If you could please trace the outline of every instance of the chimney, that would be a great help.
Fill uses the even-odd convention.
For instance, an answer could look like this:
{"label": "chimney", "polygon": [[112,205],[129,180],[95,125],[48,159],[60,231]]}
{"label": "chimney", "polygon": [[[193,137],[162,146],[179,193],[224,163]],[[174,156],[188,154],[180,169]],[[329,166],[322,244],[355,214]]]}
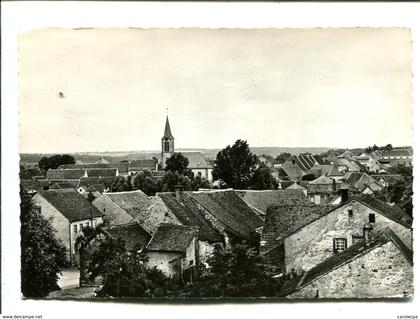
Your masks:
{"label": "chimney", "polygon": [[178,200],[182,200],[183,194],[183,189],[184,187],[182,185],[178,184],[174,186],[175,192],[175,196]]}
{"label": "chimney", "polygon": [[342,188],[341,190],[340,188],[341,198],[341,204],[342,204],[348,201],[349,199],[349,189],[347,188]]}
{"label": "chimney", "polygon": [[366,223],[363,228],[363,236],[366,242],[368,242],[370,239],[370,232],[372,231],[373,227],[371,223]]}
{"label": "chimney", "polygon": [[337,189],[336,188],[336,180],[335,179],[331,179],[333,180],[333,185],[332,186],[333,190],[332,188],[333,193],[336,193]]}

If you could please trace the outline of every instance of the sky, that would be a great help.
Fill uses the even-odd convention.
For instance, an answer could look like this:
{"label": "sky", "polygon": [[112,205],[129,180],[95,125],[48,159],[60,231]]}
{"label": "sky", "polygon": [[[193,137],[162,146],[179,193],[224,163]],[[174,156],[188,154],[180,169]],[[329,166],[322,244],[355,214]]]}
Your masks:
{"label": "sky", "polygon": [[175,148],[222,148],[240,138],[246,139],[251,146],[355,148],[376,144],[400,146],[412,145],[411,94],[411,36],[409,30],[400,28],[296,29],[198,29],[43,29],[21,34],[19,38],[19,83],[20,151],[24,153],[159,150],[167,113],[175,140]]}

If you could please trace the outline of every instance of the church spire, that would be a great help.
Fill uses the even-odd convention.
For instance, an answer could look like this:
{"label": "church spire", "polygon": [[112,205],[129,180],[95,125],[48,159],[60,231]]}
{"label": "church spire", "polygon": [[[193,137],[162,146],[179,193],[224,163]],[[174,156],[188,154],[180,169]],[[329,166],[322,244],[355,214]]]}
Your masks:
{"label": "church spire", "polygon": [[171,133],[171,130],[169,122],[168,116],[167,114],[165,127],[164,134],[163,138],[167,138],[172,139],[174,138]]}

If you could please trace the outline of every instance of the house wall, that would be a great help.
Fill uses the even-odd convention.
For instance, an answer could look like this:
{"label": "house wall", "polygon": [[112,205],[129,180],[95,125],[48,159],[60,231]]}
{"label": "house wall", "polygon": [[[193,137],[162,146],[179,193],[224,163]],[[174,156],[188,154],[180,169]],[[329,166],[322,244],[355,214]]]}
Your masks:
{"label": "house wall", "polygon": [[200,173],[201,173],[202,178],[205,178],[211,182],[213,180],[212,173],[212,169],[210,168],[192,168],[191,170],[194,174],[194,176],[197,176],[199,172]]}
{"label": "house wall", "polygon": [[168,277],[175,276],[173,275],[179,274],[180,270],[179,266],[179,262],[174,262],[175,260],[182,259],[182,253],[170,252],[166,252],[148,251],[146,254],[149,259],[146,264],[147,267],[151,268],[155,267],[159,269]]}
{"label": "house wall", "polygon": [[127,214],[124,210],[119,207],[109,198],[105,195],[101,195],[101,196],[94,200],[92,203],[97,209],[105,215],[105,221],[110,223],[110,225],[118,225],[125,224],[131,221],[132,217]]}
{"label": "house wall", "polygon": [[166,223],[178,225],[182,225],[181,224],[176,217],[166,206],[162,200],[158,196],[154,196],[142,210],[148,212],[146,213],[139,214],[136,220],[149,234],[154,234],[161,223]]}
{"label": "house wall", "polygon": [[70,228],[69,230],[70,223],[56,208],[40,195],[36,194],[32,199],[33,204],[40,207],[42,216],[43,216],[51,222],[52,227],[56,230],[55,237],[62,241],[62,242],[66,248],[67,257],[70,261]]}
{"label": "house wall", "polygon": [[[375,214],[376,222],[373,224],[374,230],[388,227],[397,234],[407,247],[412,248],[412,235],[411,230],[370,209],[356,201],[352,201],[321,218],[309,224],[290,236],[284,240],[285,250],[285,267],[287,271],[294,269],[299,269],[308,270],[332,255],[333,253],[333,238],[347,238],[347,248],[352,244],[352,235],[363,236],[363,226],[369,222],[369,213]],[[349,217],[348,210],[353,209],[353,217]]]}
{"label": "house wall", "polygon": [[214,245],[208,242],[204,241],[199,241],[199,258],[200,262],[205,264],[206,266],[207,264],[207,260],[213,255],[214,251]]}
{"label": "house wall", "polygon": [[318,294],[318,298],[370,298],[401,297],[413,294],[414,290],[413,285],[413,268],[406,259],[391,241],[386,244],[376,248],[364,255],[320,277],[311,283],[289,296],[289,298],[313,298]]}

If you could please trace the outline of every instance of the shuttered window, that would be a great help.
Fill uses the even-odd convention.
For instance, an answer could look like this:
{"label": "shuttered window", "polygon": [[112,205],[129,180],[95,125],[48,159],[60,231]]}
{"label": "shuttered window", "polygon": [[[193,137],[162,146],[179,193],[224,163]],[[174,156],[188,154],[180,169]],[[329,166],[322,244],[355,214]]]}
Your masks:
{"label": "shuttered window", "polygon": [[339,253],[347,249],[347,239],[345,238],[334,238],[333,243],[333,252],[335,253]]}

